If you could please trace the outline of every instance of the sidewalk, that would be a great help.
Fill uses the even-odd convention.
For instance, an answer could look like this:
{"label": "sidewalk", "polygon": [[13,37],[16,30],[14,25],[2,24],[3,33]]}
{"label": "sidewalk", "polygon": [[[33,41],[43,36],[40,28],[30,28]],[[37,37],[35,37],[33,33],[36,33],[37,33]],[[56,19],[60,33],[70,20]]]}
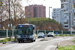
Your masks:
{"label": "sidewalk", "polygon": [[[10,38],[10,37],[5,37],[5,38],[0,38],[0,40],[2,40],[6,38]],[[15,37],[11,37],[12,38],[13,38]]]}
{"label": "sidewalk", "polygon": [[0,40],[6,39],[4,38],[0,38]]}
{"label": "sidewalk", "polygon": [[57,50],[57,43],[54,43],[52,47],[51,46],[50,50]]}

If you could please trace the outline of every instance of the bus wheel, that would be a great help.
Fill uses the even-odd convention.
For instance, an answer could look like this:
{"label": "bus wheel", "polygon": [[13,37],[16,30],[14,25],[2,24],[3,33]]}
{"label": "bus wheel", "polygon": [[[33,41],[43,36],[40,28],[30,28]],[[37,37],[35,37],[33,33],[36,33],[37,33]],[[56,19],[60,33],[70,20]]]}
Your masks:
{"label": "bus wheel", "polygon": [[34,42],[36,41],[34,40],[33,40]]}
{"label": "bus wheel", "polygon": [[32,40],[32,42],[35,42],[35,40]]}
{"label": "bus wheel", "polygon": [[17,41],[20,43],[22,41]]}
{"label": "bus wheel", "polygon": [[32,43],[34,40],[31,40]]}

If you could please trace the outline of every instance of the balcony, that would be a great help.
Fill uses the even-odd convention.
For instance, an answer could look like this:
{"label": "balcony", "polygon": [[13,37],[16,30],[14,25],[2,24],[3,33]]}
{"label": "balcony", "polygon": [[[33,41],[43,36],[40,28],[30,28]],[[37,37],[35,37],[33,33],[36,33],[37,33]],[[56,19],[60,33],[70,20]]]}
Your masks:
{"label": "balcony", "polygon": [[70,2],[61,2],[61,4],[68,4]]}
{"label": "balcony", "polygon": [[64,26],[68,26],[70,24],[64,24]]}
{"label": "balcony", "polygon": [[74,20],[75,22],[75,17],[73,18]]}
{"label": "balcony", "polygon": [[75,13],[75,9],[74,7],[72,11],[74,11]]}
{"label": "balcony", "polygon": [[75,24],[75,19],[74,22]]}
{"label": "balcony", "polygon": [[69,26],[67,27],[64,26],[64,29],[69,29]]}
{"label": "balcony", "polygon": [[69,11],[64,11],[65,14],[69,13]]}
{"label": "balcony", "polygon": [[67,20],[64,20],[64,26],[68,26],[69,24]]}
{"label": "balcony", "polygon": [[64,22],[67,22],[69,20],[65,19]]}
{"label": "balcony", "polygon": [[66,7],[62,8],[60,9],[62,10],[66,10]]}
{"label": "balcony", "polygon": [[62,11],[66,9],[64,8],[61,9]]}

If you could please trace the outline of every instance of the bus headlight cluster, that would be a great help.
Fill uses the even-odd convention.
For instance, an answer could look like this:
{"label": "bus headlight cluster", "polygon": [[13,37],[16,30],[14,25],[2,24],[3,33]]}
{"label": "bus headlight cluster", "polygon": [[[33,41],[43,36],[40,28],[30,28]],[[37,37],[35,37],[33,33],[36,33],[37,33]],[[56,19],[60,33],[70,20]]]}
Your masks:
{"label": "bus headlight cluster", "polygon": [[30,38],[33,38],[33,36],[30,36]]}
{"label": "bus headlight cluster", "polygon": [[17,35],[17,38],[21,38],[20,35]]}

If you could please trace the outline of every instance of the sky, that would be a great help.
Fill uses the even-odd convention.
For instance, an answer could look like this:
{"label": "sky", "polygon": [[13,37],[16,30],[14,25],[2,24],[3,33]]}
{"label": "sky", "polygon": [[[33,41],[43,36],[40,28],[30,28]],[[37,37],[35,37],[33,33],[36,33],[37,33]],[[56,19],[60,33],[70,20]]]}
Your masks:
{"label": "sky", "polygon": [[26,1],[28,0],[22,0],[21,5],[22,3],[23,8],[25,8],[25,6],[32,5],[33,4],[42,5],[46,6],[46,18],[49,18],[49,7],[53,7],[51,8],[50,9],[50,18],[52,18],[52,12],[53,8],[60,8],[61,7],[61,3],[60,0],[29,0],[29,2]]}

